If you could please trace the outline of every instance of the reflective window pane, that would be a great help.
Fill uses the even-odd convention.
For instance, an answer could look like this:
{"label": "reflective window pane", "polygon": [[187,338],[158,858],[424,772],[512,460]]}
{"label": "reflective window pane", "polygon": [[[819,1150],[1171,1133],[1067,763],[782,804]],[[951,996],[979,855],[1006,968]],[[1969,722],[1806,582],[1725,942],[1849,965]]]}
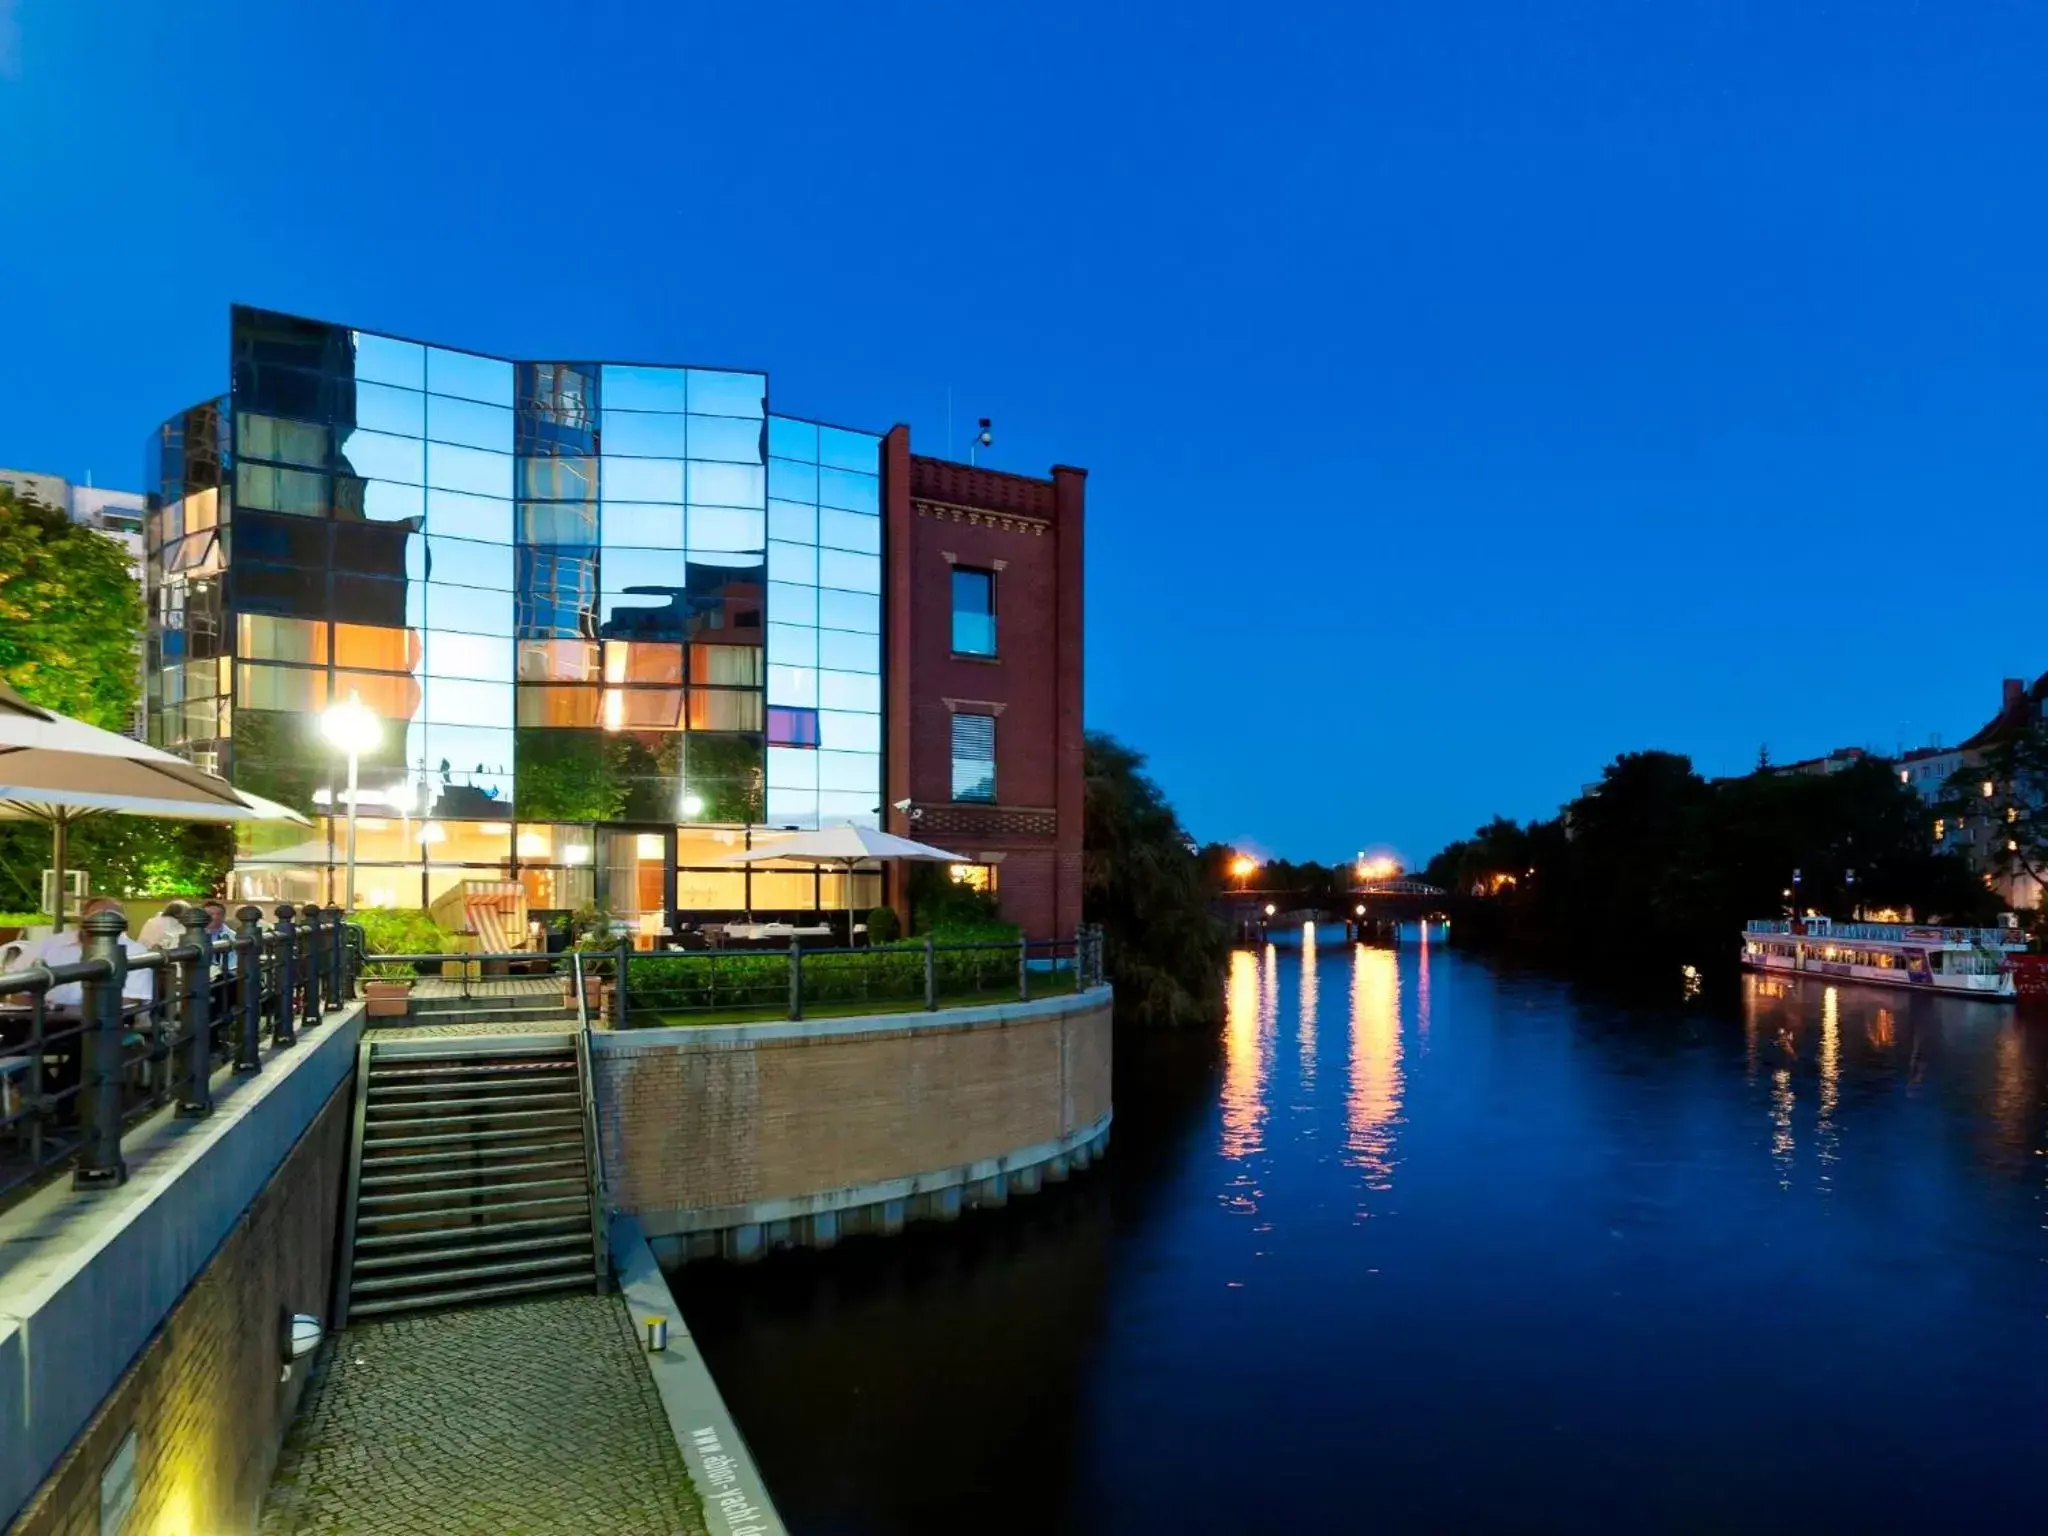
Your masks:
{"label": "reflective window pane", "polygon": [[425,396],[416,389],[403,389],[375,383],[358,383],[355,392],[354,426],[375,431],[414,437],[424,437],[426,423]]}
{"label": "reflective window pane", "polygon": [[427,483],[430,487],[509,499],[513,494],[513,456],[484,450],[435,442],[427,445]]}
{"label": "reflective window pane", "polygon": [[237,654],[244,660],[270,660],[321,665],[327,661],[328,624],[320,621],[242,613],[237,620]]}
{"label": "reflective window pane", "polygon": [[423,515],[424,493],[418,485],[376,480],[351,480],[344,477],[336,487],[336,511],[338,516],[347,517],[359,514],[365,519],[383,522],[415,521]]}
{"label": "reflective window pane", "polygon": [[590,457],[563,454],[537,458],[531,457],[516,460],[519,470],[520,495],[526,499],[591,502],[596,500],[598,461]]}
{"label": "reflective window pane", "polygon": [[741,373],[691,370],[688,376],[687,409],[697,413],[759,419],[764,416],[767,387],[766,375],[756,373]]}
{"label": "reflective window pane", "polygon": [[393,672],[411,672],[419,663],[422,655],[421,632],[405,627],[354,624],[344,622],[334,625],[333,657],[336,665],[345,669]]}
{"label": "reflective window pane", "polygon": [[879,473],[880,436],[822,425],[819,429],[819,463],[824,466],[861,471],[871,475]]}
{"label": "reflective window pane", "polygon": [[513,502],[454,491],[431,490],[426,493],[427,529],[431,534],[498,543],[510,543],[513,536]]}
{"label": "reflective window pane", "polygon": [[603,536],[606,544],[656,548],[681,548],[684,541],[684,513],[679,505],[671,503],[644,504],[607,500],[602,511]]}
{"label": "reflective window pane", "polygon": [[604,499],[643,502],[680,502],[683,498],[683,464],[679,460],[619,458],[606,456],[602,463],[600,482]]}
{"label": "reflective window pane", "polygon": [[881,547],[881,521],[879,517],[826,507],[817,512],[818,529],[817,542],[832,548],[879,555]]}
{"label": "reflective window pane", "polygon": [[765,544],[765,516],[764,512],[734,508],[702,507],[693,505],[688,510],[687,529],[688,544],[693,551],[742,553],[762,550]]}
{"label": "reflective window pane", "polygon": [[709,643],[700,637],[689,649],[690,680],[694,683],[721,686],[758,688],[763,682],[762,650],[758,645],[739,643]]}
{"label": "reflective window pane", "polygon": [[511,681],[493,682],[436,678],[429,680],[426,692],[426,718],[431,722],[461,725],[509,725],[514,717],[513,688]]}
{"label": "reflective window pane", "polygon": [[769,451],[774,455],[789,459],[815,463],[817,454],[818,432],[816,424],[773,415],[769,420]]}
{"label": "reflective window pane", "polygon": [[815,827],[817,818],[817,794],[812,788],[790,788],[779,785],[771,779],[767,795],[767,821],[777,827],[795,827],[807,830]]}
{"label": "reflective window pane", "polygon": [[340,439],[338,467],[363,477],[418,484],[422,482],[425,459],[423,445],[418,439],[368,431],[359,428],[350,430]]}
{"label": "reflective window pane", "polygon": [[535,503],[521,502],[518,511],[519,542],[536,545],[583,546],[595,544],[598,539],[598,508],[596,503]]}
{"label": "reflective window pane", "polygon": [[[807,544],[819,541],[820,529],[817,509],[808,504],[774,500],[768,502],[768,530],[770,538]],[[834,515],[851,518],[851,514],[840,513]]]}
{"label": "reflective window pane", "polygon": [[875,515],[880,511],[878,476],[822,466],[819,471],[819,500],[822,505]]}
{"label": "reflective window pane", "polygon": [[767,750],[767,781],[770,787],[813,790],[817,787],[817,753],[813,750],[770,746]]}
{"label": "reflective window pane", "polygon": [[329,509],[329,483],[326,475],[315,472],[244,463],[237,466],[236,503],[238,507],[264,509],[301,516],[324,517]]}
{"label": "reflective window pane", "polygon": [[687,589],[688,576],[686,556],[680,549],[621,549],[606,542],[604,559],[600,562],[600,590],[607,593],[645,592],[681,594]]}
{"label": "reflective window pane", "polygon": [[692,459],[724,461],[760,466],[763,462],[762,427],[760,421],[725,417],[691,416],[688,420],[688,457]]}
{"label": "reflective window pane", "polygon": [[603,416],[602,447],[606,455],[681,459],[686,455],[686,420],[684,416],[607,409]]}
{"label": "reflective window pane", "polygon": [[602,369],[601,398],[605,409],[682,412],[687,409],[685,375],[682,369],[606,363]]}
{"label": "reflective window pane", "polygon": [[249,412],[242,412],[237,415],[236,450],[243,459],[262,459],[318,470],[327,469],[328,428]]}
{"label": "reflective window pane", "polygon": [[879,713],[882,705],[880,679],[878,675],[822,670],[817,673],[819,704],[826,709]]}
{"label": "reflective window pane", "polygon": [[823,587],[877,594],[881,591],[881,562],[877,556],[851,553],[835,549],[818,550],[818,584]]}
{"label": "reflective window pane", "polygon": [[819,704],[817,673],[812,668],[772,663],[767,667],[767,698],[770,705],[814,708]]}
{"label": "reflective window pane", "polygon": [[706,504],[715,506],[757,508],[764,506],[765,482],[763,471],[756,465],[690,461],[687,466],[687,498],[692,505]]}
{"label": "reflective window pane", "polygon": [[770,582],[767,591],[767,610],[777,621],[802,625],[815,625],[817,615],[817,591],[812,587]]}
{"label": "reflective window pane", "polygon": [[821,790],[861,791],[879,792],[880,778],[878,758],[869,753],[849,753],[820,750],[815,755],[818,762],[818,782]]}
{"label": "reflective window pane", "polygon": [[818,551],[812,545],[772,542],[768,545],[768,569],[771,580],[814,585],[818,579]]}
{"label": "reflective window pane", "polygon": [[426,387],[431,393],[457,397],[510,409],[514,404],[514,369],[510,362],[439,348],[428,348],[426,358]]}
{"label": "reflective window pane", "polygon": [[376,381],[417,390],[424,387],[424,348],[418,344],[360,331],[351,332],[354,351],[353,371],[356,379]]}
{"label": "reflective window pane", "polygon": [[435,537],[428,539],[427,577],[437,583],[489,588],[510,594],[516,583],[513,548],[509,546]]}
{"label": "reflective window pane", "polygon": [[509,637],[482,636],[430,629],[424,636],[424,670],[430,677],[497,682],[510,679],[513,674],[513,643]]}
{"label": "reflective window pane", "polygon": [[767,626],[767,655],[770,666],[778,664],[799,667],[811,667],[817,664],[817,631],[811,627],[771,622]]}
{"label": "reflective window pane", "polygon": [[795,502],[815,504],[817,500],[818,472],[815,466],[772,457],[768,465],[767,490],[772,497]]}
{"label": "reflective window pane", "polygon": [[[876,788],[844,792],[821,790],[819,796],[819,822],[826,826],[848,823],[861,826],[879,827]],[[880,875],[859,872],[853,879],[855,907],[871,907],[880,900]],[[844,909],[845,875],[826,872],[821,875],[821,890],[825,904],[832,909]]]}
{"label": "reflective window pane", "polygon": [[509,453],[514,449],[513,415],[510,409],[436,395],[431,397],[427,412],[427,436],[437,441]]}
{"label": "reflective window pane", "polygon": [[[591,687],[529,686],[516,689],[517,724],[524,727],[596,728],[600,722],[600,709],[603,690]],[[528,755],[522,742],[521,755],[522,761]]]}
{"label": "reflective window pane", "polygon": [[594,682],[600,678],[600,656],[598,642],[586,640],[545,640],[523,639],[518,642],[518,678],[522,681]]}
{"label": "reflective window pane", "polygon": [[879,753],[881,749],[881,723],[879,714],[859,713],[825,710],[819,713],[819,741],[822,748],[831,750]]}
{"label": "reflective window pane", "polygon": [[871,595],[822,589],[817,596],[820,629],[838,629],[876,634],[880,632],[880,598]]}
{"label": "reflective window pane", "polygon": [[424,622],[434,629],[452,629],[474,634],[507,635],[512,633],[514,606],[511,594],[442,584],[422,584],[419,589],[424,594]]}
{"label": "reflective window pane", "polygon": [[996,798],[995,718],[985,715],[956,713],[951,718],[952,798],[957,801],[993,802]]}

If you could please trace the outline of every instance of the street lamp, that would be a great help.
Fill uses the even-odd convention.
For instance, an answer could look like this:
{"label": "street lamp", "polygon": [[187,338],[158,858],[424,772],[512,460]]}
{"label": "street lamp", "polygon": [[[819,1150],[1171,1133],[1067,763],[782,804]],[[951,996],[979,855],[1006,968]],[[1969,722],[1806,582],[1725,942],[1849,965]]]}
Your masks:
{"label": "street lamp", "polygon": [[376,747],[381,737],[381,724],[376,714],[361,702],[357,691],[351,690],[348,699],[331,704],[321,715],[321,732],[330,744],[347,755],[347,803],[346,908],[353,912],[356,902],[357,807],[359,763],[361,754]]}
{"label": "street lamp", "polygon": [[1246,856],[1239,855],[1232,862],[1231,873],[1239,879],[1241,892],[1247,889],[1248,878],[1258,867],[1256,861]]}

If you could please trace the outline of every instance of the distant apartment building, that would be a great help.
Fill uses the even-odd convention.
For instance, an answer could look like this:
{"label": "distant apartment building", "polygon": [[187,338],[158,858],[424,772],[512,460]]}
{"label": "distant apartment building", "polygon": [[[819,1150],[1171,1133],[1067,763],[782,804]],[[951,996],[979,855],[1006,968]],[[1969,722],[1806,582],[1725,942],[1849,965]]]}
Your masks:
{"label": "distant apartment building", "polygon": [[[123,545],[139,590],[144,588],[143,531],[148,506],[144,494],[77,484],[57,475],[0,468],[0,483],[22,497],[62,510],[75,522],[96,529]],[[145,728],[145,706],[140,702],[126,734],[140,740]],[[142,655],[138,651],[138,676],[142,675]]]}

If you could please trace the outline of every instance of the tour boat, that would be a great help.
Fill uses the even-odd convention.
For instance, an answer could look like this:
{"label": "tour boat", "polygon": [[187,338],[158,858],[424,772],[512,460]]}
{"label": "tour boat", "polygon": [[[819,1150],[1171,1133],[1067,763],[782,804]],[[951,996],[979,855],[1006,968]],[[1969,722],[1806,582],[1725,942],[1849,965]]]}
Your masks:
{"label": "tour boat", "polygon": [[1998,999],[2013,999],[2015,988],[2010,955],[2025,948],[2025,938],[2016,927],[1964,928],[1869,922],[1836,922],[1822,917],[1748,921],[1744,936],[1743,965],[1766,972],[1805,974]]}

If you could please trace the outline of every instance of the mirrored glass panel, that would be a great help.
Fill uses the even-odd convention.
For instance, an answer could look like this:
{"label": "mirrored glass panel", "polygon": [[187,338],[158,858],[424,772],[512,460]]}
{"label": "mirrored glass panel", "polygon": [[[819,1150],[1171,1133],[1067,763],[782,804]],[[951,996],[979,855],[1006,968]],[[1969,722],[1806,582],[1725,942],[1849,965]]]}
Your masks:
{"label": "mirrored glass panel", "polygon": [[765,498],[765,482],[762,470],[756,465],[690,461],[687,466],[687,498],[693,506],[703,504],[728,507],[762,508]]}
{"label": "mirrored glass panel", "polygon": [[818,550],[812,545],[777,542],[770,542],[768,549],[768,573],[772,581],[816,584],[818,577]]}
{"label": "mirrored glass panel", "polygon": [[434,394],[457,397],[510,409],[514,403],[514,369],[510,362],[439,348],[428,348],[426,358],[426,388]]}
{"label": "mirrored glass panel", "polygon": [[359,516],[367,520],[386,522],[416,521],[422,516],[424,508],[424,492],[418,485],[372,480],[345,480],[340,484],[335,514],[339,518]]}
{"label": "mirrored glass panel", "polygon": [[815,790],[818,782],[817,753],[811,750],[771,747],[766,749],[767,765],[767,782],[771,787]]}
{"label": "mirrored glass panel", "polygon": [[818,431],[815,423],[772,415],[769,419],[769,450],[771,454],[784,458],[814,463],[817,455]]}
{"label": "mirrored glass panel", "polygon": [[878,476],[863,474],[822,466],[819,471],[819,500],[820,504],[878,516],[880,509]]}
{"label": "mirrored glass panel", "polygon": [[513,413],[507,408],[436,395],[431,397],[427,413],[427,436],[440,442],[508,453],[514,449]]}
{"label": "mirrored glass panel", "polygon": [[607,363],[603,367],[601,385],[603,405],[608,410],[659,411],[681,413],[688,409],[684,369]]}
{"label": "mirrored glass panel", "polygon": [[423,444],[417,439],[357,429],[345,430],[340,438],[337,467],[361,477],[419,484],[423,478],[425,460]]}
{"label": "mirrored glass panel", "polygon": [[819,626],[823,629],[835,629],[880,634],[880,607],[878,597],[842,591],[822,590],[818,594]]}
{"label": "mirrored glass panel", "polygon": [[509,637],[481,636],[441,630],[428,630],[424,637],[424,671],[432,677],[498,682],[513,676],[513,643]]}
{"label": "mirrored glass panel", "polygon": [[881,518],[827,507],[817,511],[817,541],[822,545],[837,549],[879,555],[881,547]]}
{"label": "mirrored glass panel", "polygon": [[874,753],[881,751],[881,725],[879,715],[829,710],[821,710],[819,714],[819,745],[823,750]]}
{"label": "mirrored glass panel", "polygon": [[[759,466],[764,462],[762,425],[759,420],[705,416],[688,417],[688,457],[692,459],[724,461]],[[608,451],[616,451],[607,442]]]}
{"label": "mirrored glass panel", "polygon": [[879,473],[879,435],[822,425],[819,429],[819,447],[818,462],[824,466],[861,471],[871,475]]}
{"label": "mirrored glass panel", "polygon": [[816,466],[772,457],[768,465],[767,486],[768,494],[774,498],[802,503],[815,504],[817,499],[818,480]]}
{"label": "mirrored glass panel", "polygon": [[818,550],[817,573],[818,584],[823,587],[874,594],[881,592],[881,563],[878,556],[852,553],[835,549]]}
{"label": "mirrored glass panel", "polygon": [[509,499],[513,494],[513,459],[511,455],[432,441],[426,446],[427,482],[429,487]]}
{"label": "mirrored glass panel", "polygon": [[605,499],[639,502],[679,502],[683,501],[684,467],[680,460],[645,458],[615,458],[608,455],[602,461],[600,485]]}
{"label": "mirrored glass panel", "polygon": [[514,504],[510,501],[448,490],[431,490],[426,493],[427,527],[430,534],[502,544],[512,541]]}
{"label": "mirrored glass panel", "polygon": [[767,626],[767,653],[770,666],[778,664],[799,667],[814,667],[817,662],[817,631],[810,627],[771,622]]}
{"label": "mirrored glass panel", "polygon": [[775,663],[771,661],[767,669],[767,698],[770,705],[800,707],[816,707],[819,702],[817,672],[812,668]]}
{"label": "mirrored glass panel", "polygon": [[516,583],[514,553],[512,546],[434,537],[428,539],[427,578],[440,583],[491,588],[509,594]]}
{"label": "mirrored glass panel", "polygon": [[354,425],[368,430],[412,437],[425,437],[425,396],[416,389],[405,389],[379,384],[358,382],[355,391]]}
{"label": "mirrored glass panel", "polygon": [[693,551],[737,553],[761,551],[766,543],[765,513],[759,511],[731,508],[693,506],[689,510],[686,530],[689,546]]}
{"label": "mirrored glass panel", "polygon": [[602,446],[606,455],[681,459],[686,456],[687,418],[677,415],[611,409],[604,412]]}
{"label": "mirrored glass panel", "polygon": [[882,704],[880,678],[874,675],[821,670],[817,673],[819,702],[823,709],[879,713]]}
{"label": "mirrored glass panel", "polygon": [[607,499],[603,506],[602,527],[606,544],[654,548],[680,549],[684,542],[685,517],[681,506],[673,503],[640,504]]}
{"label": "mirrored glass panel", "polygon": [[688,410],[697,413],[760,419],[765,415],[767,380],[765,374],[692,370],[688,374]]}
{"label": "mirrored glass panel", "polygon": [[[779,500],[770,500],[768,504],[768,532],[771,539],[808,544],[819,541],[819,516],[816,508],[809,505]],[[836,514],[850,519],[851,514]]]}
{"label": "mirrored glass panel", "polygon": [[424,349],[421,345],[361,331],[351,332],[354,353],[353,372],[357,380],[372,380],[417,390],[424,387]]}

